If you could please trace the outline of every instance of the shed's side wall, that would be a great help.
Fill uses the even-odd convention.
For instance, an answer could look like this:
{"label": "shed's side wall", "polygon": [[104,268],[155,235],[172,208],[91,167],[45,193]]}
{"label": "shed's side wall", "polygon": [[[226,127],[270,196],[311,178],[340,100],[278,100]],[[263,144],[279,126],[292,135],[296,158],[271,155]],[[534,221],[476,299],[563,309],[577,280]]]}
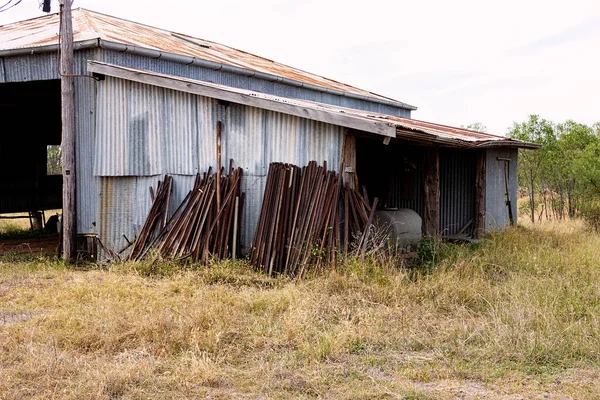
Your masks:
{"label": "shed's side wall", "polygon": [[268,166],[272,162],[286,162],[304,166],[310,161],[327,162],[329,169],[338,169],[343,139],[343,128],[306,119],[237,104],[220,104],[218,100],[108,77],[98,84],[94,175],[100,180],[99,207],[98,213],[100,238],[107,247],[118,250],[126,245],[125,235],[130,240],[139,232],[150,206],[149,187],[157,184],[165,173],[174,176],[174,189],[171,212],[180,203],[191,188],[195,174],[216,166],[216,121],[222,121],[222,158],[224,167],[233,159],[233,166],[243,168],[242,191],[246,191],[246,202],[243,210],[241,243],[245,249],[250,245],[260,210]]}
{"label": "shed's side wall", "polygon": [[410,118],[412,111],[403,108],[361,100],[330,93],[322,92],[302,87],[298,87],[254,77],[248,77],[221,70],[214,70],[194,65],[187,65],[161,59],[153,59],[129,53],[118,52],[109,50],[102,50],[102,61],[109,63],[161,73],[217,83],[229,86],[261,92],[278,96],[302,99],[363,110],[376,112]]}
{"label": "shed's side wall", "polygon": [[503,148],[501,149],[488,149],[486,160],[486,197],[485,228],[486,232],[493,232],[509,226],[510,222],[506,200],[506,191],[504,161],[499,161],[498,158],[505,158],[510,159],[509,188],[513,215],[516,222],[517,214],[517,173],[518,149]]}

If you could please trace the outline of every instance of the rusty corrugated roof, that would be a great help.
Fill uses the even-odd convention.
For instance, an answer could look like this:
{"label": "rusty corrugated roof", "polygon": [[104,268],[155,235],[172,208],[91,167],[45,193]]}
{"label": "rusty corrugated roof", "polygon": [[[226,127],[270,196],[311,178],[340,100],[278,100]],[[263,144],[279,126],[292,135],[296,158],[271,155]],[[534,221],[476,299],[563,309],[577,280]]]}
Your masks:
{"label": "rusty corrugated roof", "polygon": [[502,136],[442,125],[434,123],[389,115],[364,111],[305,100],[288,98],[207,82],[93,61],[88,61],[89,71],[148,84],[205,96],[285,113],[386,136],[392,136],[421,143],[467,148],[504,147],[514,147],[536,149],[539,145]]}
{"label": "rusty corrugated roof", "polygon": [[[269,74],[320,87],[396,103],[401,107],[416,109],[415,107],[374,93],[275,62],[271,60],[213,42],[149,26],[84,9],[80,8],[72,10],[74,42],[82,42],[95,39],[196,58],[241,68],[246,70]],[[58,14],[49,15],[5,25],[0,27],[0,51],[5,50],[40,47],[58,44],[59,21]]]}

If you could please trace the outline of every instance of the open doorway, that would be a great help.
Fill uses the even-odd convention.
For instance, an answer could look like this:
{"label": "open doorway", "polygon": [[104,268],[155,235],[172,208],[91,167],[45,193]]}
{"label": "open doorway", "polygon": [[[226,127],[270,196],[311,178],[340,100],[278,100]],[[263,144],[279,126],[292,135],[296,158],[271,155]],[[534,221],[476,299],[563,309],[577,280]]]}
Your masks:
{"label": "open doorway", "polygon": [[[61,140],[61,121],[60,80],[55,80],[11,83],[0,83],[0,116],[2,123],[0,130],[0,223],[10,221],[14,224],[26,226],[30,224],[47,210],[58,210],[62,208],[62,176],[57,173],[57,155]],[[43,226],[47,222],[43,219],[34,222]]]}
{"label": "open doorway", "polygon": [[379,141],[357,138],[357,173],[361,185],[365,185],[371,197],[376,197],[380,199],[381,208],[387,209],[409,208],[421,216],[423,211],[423,147],[409,144],[396,140],[386,145]]}

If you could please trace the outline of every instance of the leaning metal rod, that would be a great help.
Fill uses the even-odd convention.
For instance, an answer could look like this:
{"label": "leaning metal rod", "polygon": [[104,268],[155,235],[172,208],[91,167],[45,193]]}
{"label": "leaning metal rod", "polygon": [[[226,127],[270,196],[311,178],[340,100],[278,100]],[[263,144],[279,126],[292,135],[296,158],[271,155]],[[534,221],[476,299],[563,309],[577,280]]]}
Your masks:
{"label": "leaning metal rod", "polygon": [[503,158],[497,157],[497,160],[504,162],[505,187],[506,191],[506,203],[508,210],[510,225],[514,226],[515,224],[510,197],[509,185],[510,163],[511,159],[507,158]]}

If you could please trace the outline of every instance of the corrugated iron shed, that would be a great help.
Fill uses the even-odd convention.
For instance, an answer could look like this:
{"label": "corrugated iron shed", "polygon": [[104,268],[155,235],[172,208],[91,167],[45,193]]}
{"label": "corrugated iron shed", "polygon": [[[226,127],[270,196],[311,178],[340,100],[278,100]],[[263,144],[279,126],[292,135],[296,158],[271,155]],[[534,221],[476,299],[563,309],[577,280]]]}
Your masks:
{"label": "corrugated iron shed", "polygon": [[[98,47],[115,49],[119,51],[134,51],[152,58],[164,58],[176,55],[182,63],[195,64],[211,63],[214,68],[229,69],[234,72],[251,76],[255,75],[271,80],[278,77],[312,86],[328,89],[332,91],[352,94],[414,110],[414,106],[304,71],[278,63],[268,59],[213,42],[137,23],[84,9],[73,9],[73,24],[75,48]],[[30,49],[35,51],[54,50],[58,43],[59,21],[58,14],[50,15],[0,26],[0,56],[16,54],[21,50]]]}
{"label": "corrugated iron shed", "polygon": [[502,136],[400,117],[363,111],[304,100],[287,98],[211,83],[98,62],[90,61],[87,68],[91,72],[142,83],[200,95],[302,117],[384,136],[401,138],[421,143],[434,143],[451,147],[470,148],[503,147],[540,148],[537,144],[512,139]]}

